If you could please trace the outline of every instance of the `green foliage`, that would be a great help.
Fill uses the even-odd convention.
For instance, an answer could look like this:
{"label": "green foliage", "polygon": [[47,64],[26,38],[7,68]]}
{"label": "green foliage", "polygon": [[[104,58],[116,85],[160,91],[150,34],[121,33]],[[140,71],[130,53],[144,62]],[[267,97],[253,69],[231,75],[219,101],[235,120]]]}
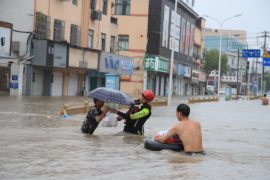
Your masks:
{"label": "green foliage", "polygon": [[[207,74],[208,75],[213,70],[218,70],[219,58],[219,51],[217,49],[213,49],[209,51],[205,51],[204,55],[205,61],[204,70]],[[228,59],[226,55],[222,54],[221,59],[221,75],[222,75],[227,71],[228,67],[227,65]]]}

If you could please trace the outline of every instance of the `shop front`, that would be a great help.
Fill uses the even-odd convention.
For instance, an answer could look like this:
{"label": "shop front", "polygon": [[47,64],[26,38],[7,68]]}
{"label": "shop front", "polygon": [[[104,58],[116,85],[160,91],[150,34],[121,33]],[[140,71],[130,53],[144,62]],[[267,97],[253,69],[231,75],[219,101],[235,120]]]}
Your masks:
{"label": "shop front", "polygon": [[205,93],[206,79],[206,73],[205,73],[201,71],[199,73],[199,95],[204,95]]}
{"label": "shop front", "polygon": [[[133,58],[125,56],[118,55],[105,52],[101,52],[100,56],[99,65],[99,71],[100,73],[104,73],[105,77],[104,83],[105,81],[105,87],[107,87],[115,89],[119,89],[124,91],[126,90],[120,89],[120,76],[123,75],[127,75],[131,76],[133,73],[133,67],[134,65]],[[128,88],[132,88],[134,87],[130,87]]]}
{"label": "shop front", "polygon": [[31,64],[27,66],[26,71],[26,95],[37,95],[42,96],[40,95],[51,96],[63,96],[64,75],[66,71],[67,64],[68,50],[68,44],[64,42],[57,42],[46,40],[33,39],[34,48],[33,53],[34,58],[32,60]]}
{"label": "shop front", "polygon": [[176,65],[175,63],[175,71],[176,77],[174,85],[175,93],[176,96],[179,96],[190,95],[191,84],[190,80],[191,76],[191,68],[189,66],[182,64],[177,63]]}
{"label": "shop front", "polygon": [[167,96],[168,94],[169,74],[169,63],[167,59],[158,56],[152,55],[146,55],[144,59],[144,66],[145,74],[144,78],[145,88],[146,89],[152,90],[155,94],[157,96]]}
{"label": "shop front", "polygon": [[193,69],[192,72],[192,77],[191,90],[192,88],[191,92],[191,95],[199,95],[199,71]]}
{"label": "shop front", "polygon": [[99,79],[103,77],[97,72],[98,68],[98,64],[99,50],[94,50],[86,48],[74,47],[71,46],[69,49],[69,64],[67,74],[65,74],[66,83],[65,87],[65,92],[68,96],[83,95],[83,96],[87,95],[90,91],[98,86]]}

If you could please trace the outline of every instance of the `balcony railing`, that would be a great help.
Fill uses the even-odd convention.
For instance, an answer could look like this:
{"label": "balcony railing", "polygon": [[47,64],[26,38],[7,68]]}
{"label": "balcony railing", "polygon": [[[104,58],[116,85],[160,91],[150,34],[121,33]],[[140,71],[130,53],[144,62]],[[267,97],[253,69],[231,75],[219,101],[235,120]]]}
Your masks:
{"label": "balcony railing", "polygon": [[40,12],[37,12],[36,15],[36,28],[35,37],[39,39],[49,39],[50,37],[50,17],[45,15]]}

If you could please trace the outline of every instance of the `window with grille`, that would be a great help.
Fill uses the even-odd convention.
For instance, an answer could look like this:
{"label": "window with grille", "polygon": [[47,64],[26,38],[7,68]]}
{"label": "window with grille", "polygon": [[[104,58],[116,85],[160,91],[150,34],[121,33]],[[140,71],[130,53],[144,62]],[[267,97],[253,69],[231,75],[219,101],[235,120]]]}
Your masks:
{"label": "window with grille", "polygon": [[91,10],[95,10],[96,4],[96,0],[91,0],[90,4],[90,8]]}
{"label": "window with grille", "polygon": [[104,52],[105,51],[106,45],[106,34],[105,33],[101,33],[101,48]]}
{"label": "window with grille", "polygon": [[113,53],[115,52],[115,36],[111,36],[110,47],[110,52]]}
{"label": "window with grille", "polygon": [[94,31],[92,30],[88,30],[88,46],[89,48],[93,48],[94,36]]}
{"label": "window with grille", "polygon": [[115,14],[118,15],[130,15],[130,0],[116,0],[115,3]]}
{"label": "window with grille", "polygon": [[127,35],[119,35],[118,38],[119,44],[117,45],[119,45],[118,49],[121,50],[128,50],[129,46],[129,36]]}
{"label": "window with grille", "polygon": [[73,24],[71,24],[71,28],[70,39],[70,43],[71,45],[80,46],[80,34],[81,36],[80,30],[80,26]]}
{"label": "window with grille", "polygon": [[103,13],[105,15],[107,15],[107,12],[108,0],[103,0],[102,14]]}
{"label": "window with grille", "polygon": [[64,21],[57,19],[55,19],[54,22],[54,35],[53,39],[56,41],[64,41],[64,37],[65,25]]}

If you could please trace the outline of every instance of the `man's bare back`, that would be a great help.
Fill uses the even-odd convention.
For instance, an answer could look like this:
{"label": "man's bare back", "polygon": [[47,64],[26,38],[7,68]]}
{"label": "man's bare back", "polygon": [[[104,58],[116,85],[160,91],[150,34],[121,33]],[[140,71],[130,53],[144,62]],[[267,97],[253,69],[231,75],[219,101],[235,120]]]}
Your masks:
{"label": "man's bare back", "polygon": [[184,151],[187,152],[201,152],[203,151],[202,142],[201,126],[200,126],[199,122],[191,121],[192,120],[188,120],[186,121],[182,121],[180,124],[176,125],[174,130],[175,132],[175,134],[177,134],[180,140],[181,140],[184,147]]}
{"label": "man's bare back", "polygon": [[178,135],[179,138],[182,142],[184,149],[185,152],[203,152],[201,126],[199,122],[193,121],[188,118],[190,111],[189,107],[188,106],[184,104],[180,104],[177,108],[176,115],[177,119],[181,122],[175,126],[170,129],[164,137],[156,136],[155,139],[158,142],[162,143],[166,142],[166,140],[175,135]]}

